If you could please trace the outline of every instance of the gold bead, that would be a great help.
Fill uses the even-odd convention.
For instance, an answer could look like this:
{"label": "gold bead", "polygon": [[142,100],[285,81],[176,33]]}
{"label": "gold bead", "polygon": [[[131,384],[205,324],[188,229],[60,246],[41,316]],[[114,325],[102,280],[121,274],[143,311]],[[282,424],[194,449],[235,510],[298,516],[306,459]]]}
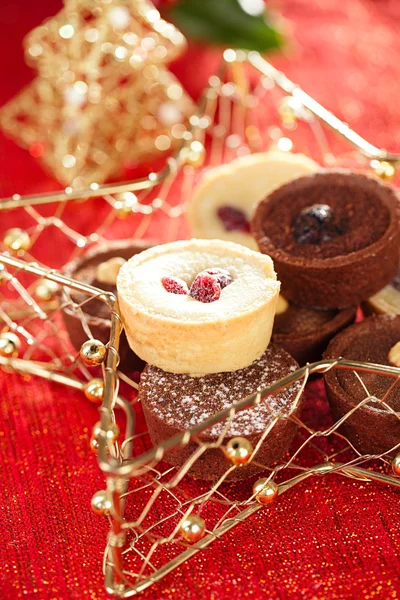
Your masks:
{"label": "gold bead", "polygon": [[114,205],[116,212],[116,216],[121,219],[125,219],[129,217],[138,203],[138,198],[134,193],[130,192],[124,193],[116,196],[116,201]]}
{"label": "gold bead", "polygon": [[7,270],[4,264],[2,263],[0,263],[0,284],[4,282],[9,278]]}
{"label": "gold bead", "polygon": [[[116,423],[112,423],[107,431],[105,436],[107,440],[111,441],[112,443],[116,442],[119,436],[120,432],[119,428]],[[98,442],[103,433],[101,426],[101,422],[97,422],[94,426],[92,432],[92,437]]]}
{"label": "gold bead", "polygon": [[0,335],[0,356],[8,358],[17,356],[21,346],[21,342],[17,335],[11,332],[2,332]]}
{"label": "gold bead", "polygon": [[84,387],[84,393],[87,399],[92,402],[98,404],[102,402],[104,395],[104,383],[102,379],[98,378],[94,378],[86,383]]}
{"label": "gold bead", "polygon": [[52,299],[56,293],[58,289],[58,285],[54,282],[50,280],[44,279],[40,279],[37,284],[35,290],[35,296],[39,299],[44,301],[48,301]]}
{"label": "gold bead", "polygon": [[205,160],[206,154],[204,146],[200,141],[194,141],[190,144],[186,158],[186,164],[187,164],[195,168],[198,168],[202,166]]}
{"label": "gold bead", "polygon": [[277,484],[273,481],[266,478],[261,478],[254,483],[253,489],[253,493],[258,503],[265,505],[271,504],[277,497],[279,492],[279,488]]}
{"label": "gold bead", "polygon": [[204,519],[199,516],[195,514],[191,514],[184,519],[181,525],[180,532],[182,536],[186,541],[190,543],[194,543],[200,540],[205,534],[206,526]]}
{"label": "gold bead", "polygon": [[92,436],[90,439],[90,448],[93,453],[97,455],[99,450],[99,442],[92,434]]}
{"label": "gold bead", "polygon": [[396,170],[395,166],[387,161],[380,160],[374,159],[370,163],[373,170],[376,175],[384,180],[389,180],[393,179],[396,174]]}
{"label": "gold bead", "polygon": [[90,366],[99,366],[105,359],[107,351],[105,345],[101,341],[94,339],[90,339],[83,343],[80,350],[80,356],[84,363]]}
{"label": "gold bead", "polygon": [[393,458],[392,463],[392,468],[393,472],[396,476],[400,476],[400,454],[398,454]]}
{"label": "gold bead", "polygon": [[91,500],[91,507],[94,513],[101,516],[106,516],[111,513],[112,505],[111,501],[107,499],[107,494],[106,490],[101,490],[96,492],[93,496]]}
{"label": "gold bead", "polygon": [[30,237],[28,233],[19,228],[13,228],[8,230],[5,234],[3,241],[8,250],[15,252],[23,252],[29,250],[31,247],[31,241]]}
{"label": "gold bead", "polygon": [[244,465],[249,461],[251,456],[253,452],[253,447],[251,443],[245,438],[241,437],[237,437],[230,439],[225,448],[225,453],[229,460],[235,465]]}
{"label": "gold bead", "polygon": [[278,106],[278,113],[283,124],[288,127],[293,127],[297,120],[297,102],[294,98],[290,97],[284,97],[280,102]]}

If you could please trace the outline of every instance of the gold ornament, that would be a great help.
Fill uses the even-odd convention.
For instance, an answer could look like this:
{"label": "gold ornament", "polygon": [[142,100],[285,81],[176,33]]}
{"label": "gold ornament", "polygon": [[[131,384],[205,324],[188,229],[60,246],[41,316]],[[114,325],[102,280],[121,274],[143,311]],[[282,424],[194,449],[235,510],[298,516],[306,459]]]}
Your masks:
{"label": "gold ornament", "polygon": [[180,532],[182,536],[187,542],[191,543],[195,543],[201,539],[204,535],[206,530],[206,525],[204,519],[199,516],[195,514],[191,514],[184,519],[181,525]]}
{"label": "gold ornament", "polygon": [[[114,444],[116,442],[119,436],[120,432],[119,428],[116,423],[113,423],[107,431],[105,437]],[[97,422],[94,426],[92,432],[92,437],[98,441],[99,441],[103,433],[100,422]]]}
{"label": "gold ornament", "polygon": [[56,15],[29,33],[24,40],[26,61],[38,71],[38,77],[0,111],[0,122],[3,129],[37,158],[64,184],[75,188],[103,182],[107,178],[118,177],[125,163],[136,162],[176,147],[181,141],[174,133],[174,126],[187,128],[187,123],[194,110],[193,103],[178,81],[167,69],[168,63],[178,57],[185,47],[185,38],[173,25],[165,22],[152,4],[144,0],[94,2],[90,0],[65,0],[65,7]]}
{"label": "gold ornament", "polygon": [[0,356],[8,358],[15,357],[17,356],[21,346],[21,342],[17,335],[11,332],[2,332],[0,335]]}
{"label": "gold ornament", "polygon": [[90,366],[98,366],[104,362],[106,355],[107,350],[105,345],[101,341],[94,339],[90,339],[83,343],[80,350],[80,356],[84,363]]}
{"label": "gold ornament", "polygon": [[95,454],[97,455],[99,450],[99,442],[93,435],[90,439],[90,443],[89,443],[91,451]]}
{"label": "gold ornament", "polygon": [[189,145],[188,153],[186,159],[186,163],[191,166],[195,168],[201,167],[204,163],[206,154],[204,146],[200,141],[194,141]]}
{"label": "gold ornament", "polygon": [[258,503],[265,505],[271,504],[277,497],[279,492],[279,488],[277,484],[273,481],[266,478],[261,478],[254,483],[253,489],[253,493]]}
{"label": "gold ornament", "polygon": [[397,454],[392,460],[392,468],[393,472],[396,476],[400,476],[400,454]]}
{"label": "gold ornament", "polygon": [[29,250],[31,247],[31,241],[30,237],[28,233],[19,228],[13,228],[8,230],[5,234],[3,241],[8,250],[15,252],[23,252]]}
{"label": "gold ornament", "polygon": [[108,260],[99,264],[96,271],[96,278],[99,282],[104,283],[108,285],[115,285],[119,271],[126,260],[121,257],[113,257]]}
{"label": "gold ornament", "polygon": [[116,212],[117,217],[121,219],[126,219],[131,215],[138,203],[137,197],[133,192],[128,192],[123,194],[120,194],[116,197],[116,201],[114,205]]}
{"label": "gold ornament", "polygon": [[297,120],[298,104],[296,99],[290,96],[283,98],[280,102],[278,106],[278,113],[281,119],[282,123],[285,127],[292,128]]}
{"label": "gold ornament", "polygon": [[102,379],[98,378],[94,378],[86,383],[84,387],[84,393],[87,399],[92,402],[97,404],[101,404],[104,396],[104,383]]}
{"label": "gold ornament", "polygon": [[6,268],[4,264],[2,263],[0,263],[0,284],[7,280],[8,278],[8,273]]}
{"label": "gold ornament", "polygon": [[106,490],[101,490],[96,492],[93,496],[91,500],[91,507],[94,513],[101,516],[106,516],[111,513],[112,505],[111,501],[108,499]]}
{"label": "gold ornament", "polygon": [[35,296],[39,299],[44,301],[48,301],[52,299],[56,293],[58,289],[58,284],[50,280],[44,279],[40,279],[37,284],[35,290]]}
{"label": "gold ornament", "polygon": [[384,180],[389,180],[393,179],[396,174],[396,170],[395,166],[391,163],[387,162],[388,161],[374,159],[370,163],[375,175],[379,177]]}
{"label": "gold ornament", "polygon": [[226,445],[225,449],[225,453],[229,460],[235,465],[241,466],[247,463],[250,459],[253,452],[253,447],[251,443],[245,438],[241,437],[235,437],[230,440]]}

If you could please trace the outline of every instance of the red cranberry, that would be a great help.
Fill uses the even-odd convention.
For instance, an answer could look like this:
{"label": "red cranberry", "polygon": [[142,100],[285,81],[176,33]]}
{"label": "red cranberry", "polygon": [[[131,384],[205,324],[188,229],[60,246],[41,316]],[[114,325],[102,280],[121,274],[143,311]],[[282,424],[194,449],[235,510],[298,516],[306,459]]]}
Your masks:
{"label": "red cranberry", "polygon": [[166,291],[170,293],[177,294],[185,295],[189,294],[189,289],[185,281],[179,278],[167,276],[162,278],[162,283]]}
{"label": "red cranberry", "polygon": [[227,231],[239,231],[247,233],[251,232],[250,231],[250,225],[245,213],[241,210],[232,206],[225,205],[218,208],[217,214],[219,218],[222,222],[224,226]]}
{"label": "red cranberry", "polygon": [[205,303],[209,303],[218,300],[220,296],[221,292],[221,287],[216,278],[213,276],[203,272],[197,275],[191,286],[190,291],[190,296],[199,301]]}
{"label": "red cranberry", "polygon": [[293,226],[294,235],[297,242],[301,244],[318,244],[325,241],[330,241],[334,235],[340,234],[339,228],[333,222],[334,216],[334,212],[331,207],[325,204],[316,204],[302,210],[298,216],[294,219]]}
{"label": "red cranberry", "polygon": [[220,268],[211,268],[203,271],[201,274],[207,274],[211,275],[216,278],[221,288],[222,289],[226,287],[228,285],[232,283],[232,278],[230,274],[226,269]]}

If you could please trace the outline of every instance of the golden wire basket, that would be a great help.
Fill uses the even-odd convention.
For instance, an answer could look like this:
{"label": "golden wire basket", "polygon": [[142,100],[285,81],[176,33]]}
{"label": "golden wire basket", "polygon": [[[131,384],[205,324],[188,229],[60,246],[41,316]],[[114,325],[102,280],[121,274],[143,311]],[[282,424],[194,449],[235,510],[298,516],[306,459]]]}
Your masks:
{"label": "golden wire basket", "polygon": [[[152,447],[136,396],[137,382],[118,370],[121,323],[116,296],[64,276],[57,268],[63,267],[56,253],[49,257],[47,241],[56,247],[58,236],[70,239],[70,259],[83,253],[89,246],[118,237],[151,238],[164,242],[188,236],[184,204],[205,169],[231,160],[237,156],[274,147],[283,152],[294,148],[327,165],[351,165],[354,169],[371,170],[383,177],[394,177],[400,157],[372,145],[339,120],[255,52],[248,53],[226,50],[219,74],[212,77],[190,121],[190,129],[182,133],[182,145],[161,171],[135,181],[97,185],[78,190],[70,188],[57,192],[1,199],[0,211],[10,211],[15,227],[5,233],[0,256],[1,303],[0,363],[1,369],[40,377],[81,390],[90,401],[99,403],[100,421],[94,426],[91,447],[98,455],[98,463],[106,478],[106,488],[93,494],[92,509],[109,520],[110,529],[104,554],[105,589],[111,594],[126,598],[138,594],[187,560],[220,540],[226,533],[269,505],[275,498],[310,476],[324,476],[334,473],[364,482],[374,481],[400,487],[400,479],[389,473],[400,473],[400,443],[385,455],[361,455],[338,430],[348,417],[367,403],[380,401],[380,409],[400,417],[383,399],[372,398],[367,392],[364,400],[337,423],[306,410],[302,422],[296,414],[297,403],[305,386],[318,394],[320,382],[310,376],[332,369],[350,369],[399,378],[400,368],[341,360],[323,360],[297,370],[263,390],[249,396],[156,447]],[[193,481],[188,473],[191,465],[210,447],[201,438],[202,432],[224,421],[220,436],[213,446],[226,454],[225,433],[237,413],[263,403],[269,395],[296,382],[300,382],[296,398],[287,414],[274,413],[256,448],[242,447],[247,454],[244,466],[226,461],[226,473],[216,482]],[[290,452],[277,465],[267,467],[257,462],[257,449],[272,432],[281,418],[294,421],[299,431]],[[95,341],[83,307],[96,299],[108,307],[112,332],[106,345]],[[68,308],[79,318],[87,340],[77,354],[62,323],[62,311]],[[254,463],[264,471],[256,482],[236,484],[226,480],[233,471]],[[168,451],[194,442],[195,451],[180,469],[168,466]],[[77,207],[82,215],[79,228],[68,223]],[[78,291],[86,296],[84,302],[76,303],[69,292]],[[94,204],[100,220],[94,218]]]}

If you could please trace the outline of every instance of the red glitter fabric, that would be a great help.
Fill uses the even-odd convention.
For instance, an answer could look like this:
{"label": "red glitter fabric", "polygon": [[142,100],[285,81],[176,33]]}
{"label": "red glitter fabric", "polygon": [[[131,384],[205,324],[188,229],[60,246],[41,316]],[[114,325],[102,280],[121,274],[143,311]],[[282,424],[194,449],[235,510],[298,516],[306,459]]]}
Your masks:
{"label": "red glitter fabric", "polygon": [[[273,600],[359,600],[399,598],[400,594],[400,506],[398,492],[390,488],[331,476],[310,479],[282,496],[271,508],[261,511],[213,545],[140,596],[144,599],[218,600],[267,598]],[[26,599],[55,600],[105,599],[101,563],[108,527],[106,521],[92,514],[89,507],[91,495],[105,484],[89,448],[90,429],[97,419],[97,409],[73,391],[32,378],[0,373],[0,536],[0,597],[4,600]],[[288,56],[274,61],[309,92],[379,146],[399,147],[400,115],[397,102],[400,95],[400,8],[398,0],[287,0],[281,4],[293,27],[294,43]],[[0,10],[1,87],[0,102],[5,102],[32,78],[32,72],[24,65],[21,44],[23,35],[47,16],[59,10],[59,0],[44,0],[34,3],[16,0],[3,3]],[[30,155],[2,137],[0,195],[49,189],[54,185]],[[193,49],[173,67],[189,91],[196,96],[219,60],[216,51]],[[1,231],[16,224],[11,214],[2,216]],[[321,389],[317,387],[310,401],[321,404]]]}

